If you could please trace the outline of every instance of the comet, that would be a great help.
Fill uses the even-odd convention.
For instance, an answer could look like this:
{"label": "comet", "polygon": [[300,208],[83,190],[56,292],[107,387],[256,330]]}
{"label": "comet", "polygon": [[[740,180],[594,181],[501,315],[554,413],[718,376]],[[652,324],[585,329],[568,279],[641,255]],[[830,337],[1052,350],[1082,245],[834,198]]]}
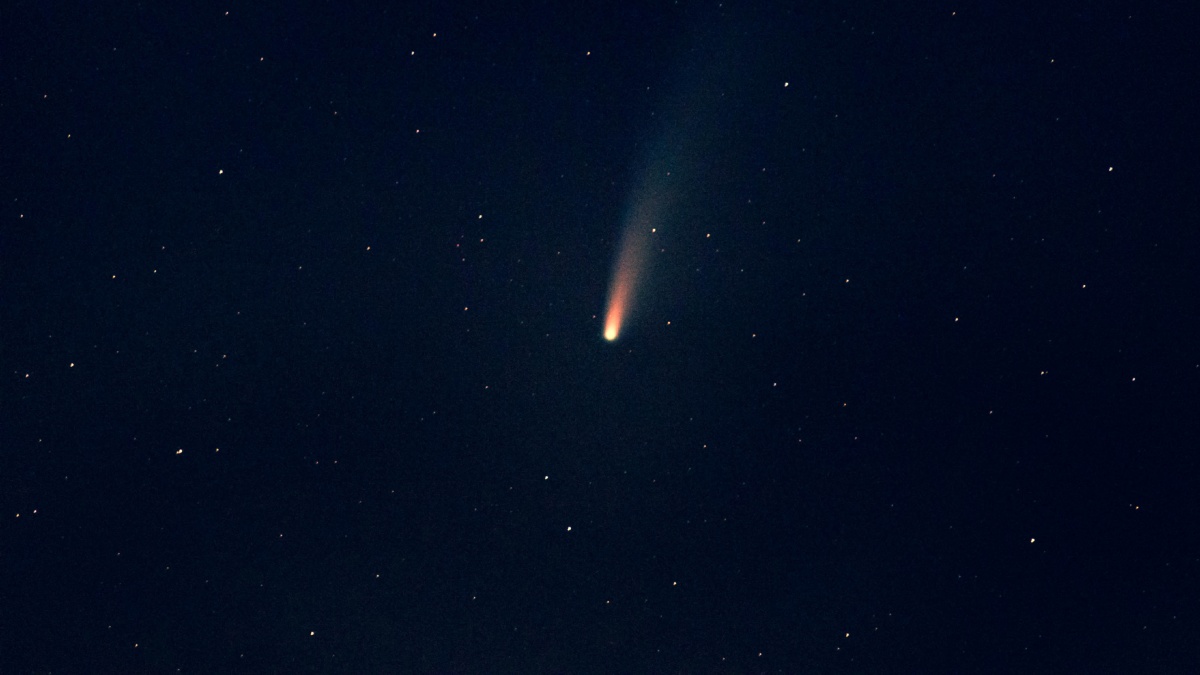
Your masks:
{"label": "comet", "polygon": [[659,295],[671,292],[662,286],[667,280],[650,278],[680,261],[661,254],[659,236],[681,241],[697,215],[708,213],[707,205],[718,197],[705,188],[709,181],[723,175],[721,156],[733,146],[728,130],[741,128],[741,106],[734,103],[751,94],[746,85],[757,80],[746,76],[745,66],[763,59],[763,25],[748,29],[732,29],[723,13],[717,25],[698,24],[692,35],[693,47],[680,53],[705,54],[706,58],[683,61],[664,82],[663,97],[651,114],[655,127],[646,133],[647,142],[639,146],[642,154],[630,168],[632,175],[640,177],[627,197],[626,210],[608,292],[603,338],[610,342],[618,341],[643,303],[651,285]]}
{"label": "comet", "polygon": [[612,342],[618,338],[636,303],[639,289],[644,276],[651,232],[657,209],[653,199],[641,199],[632,210],[624,228],[616,261],[614,265],[610,287],[603,335],[606,340]]}

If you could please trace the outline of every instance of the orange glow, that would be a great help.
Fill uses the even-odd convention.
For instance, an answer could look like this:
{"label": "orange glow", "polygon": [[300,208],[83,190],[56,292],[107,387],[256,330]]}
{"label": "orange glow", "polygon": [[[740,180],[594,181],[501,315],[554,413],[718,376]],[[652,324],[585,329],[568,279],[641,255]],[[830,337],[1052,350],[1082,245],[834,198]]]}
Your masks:
{"label": "orange glow", "polygon": [[604,338],[609,341],[616,340],[629,313],[634,304],[638,283],[641,277],[649,241],[645,223],[639,224],[636,220],[625,229],[610,288],[604,331]]}
{"label": "orange glow", "polygon": [[[627,286],[617,286],[613,292],[613,297],[610,301],[607,313],[604,332],[604,338],[609,341],[614,341],[617,337],[619,333],[624,313],[625,301],[625,297],[628,293]],[[620,284],[619,279],[616,283]]]}

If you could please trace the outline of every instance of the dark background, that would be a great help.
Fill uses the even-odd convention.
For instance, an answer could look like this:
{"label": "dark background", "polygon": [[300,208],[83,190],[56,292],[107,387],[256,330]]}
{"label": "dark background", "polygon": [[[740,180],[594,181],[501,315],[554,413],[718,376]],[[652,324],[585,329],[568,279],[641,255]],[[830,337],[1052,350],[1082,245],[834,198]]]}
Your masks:
{"label": "dark background", "polygon": [[[1149,3],[429,3],[138,4],[15,2],[0,13],[0,672],[418,672],[422,673],[1195,672],[1200,668],[1198,505],[1197,192],[1193,33],[1184,7]],[[601,340],[607,285],[625,215],[646,197],[665,201],[639,305],[618,342]]]}

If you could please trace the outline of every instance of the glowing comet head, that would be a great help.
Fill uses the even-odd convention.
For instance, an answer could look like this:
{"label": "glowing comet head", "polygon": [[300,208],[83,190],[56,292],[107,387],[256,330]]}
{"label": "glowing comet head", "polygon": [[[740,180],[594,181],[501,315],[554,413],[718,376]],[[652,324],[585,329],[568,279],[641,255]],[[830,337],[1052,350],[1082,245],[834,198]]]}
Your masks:
{"label": "glowing comet head", "polygon": [[627,303],[628,290],[620,287],[618,279],[618,285],[613,288],[613,296],[610,301],[605,322],[604,335],[605,340],[612,342],[618,337]]}
{"label": "glowing comet head", "polygon": [[642,275],[649,240],[640,223],[636,220],[626,226],[616,264],[610,289],[603,337],[608,341],[614,341],[618,337],[624,321],[633,304],[639,280]]}

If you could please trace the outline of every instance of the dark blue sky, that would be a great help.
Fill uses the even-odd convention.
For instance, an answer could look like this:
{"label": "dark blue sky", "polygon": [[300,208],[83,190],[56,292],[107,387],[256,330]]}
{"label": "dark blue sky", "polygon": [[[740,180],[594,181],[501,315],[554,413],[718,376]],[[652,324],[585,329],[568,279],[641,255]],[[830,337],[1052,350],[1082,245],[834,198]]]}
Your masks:
{"label": "dark blue sky", "polygon": [[[423,673],[1190,672],[1199,668],[1197,493],[1197,208],[1190,37],[1171,8],[1117,3],[769,6],[765,3],[386,5],[334,3],[191,7],[18,3],[0,12],[0,366],[0,670],[7,672],[419,672]],[[657,207],[636,307],[616,343],[601,339],[611,271],[628,215],[650,201]]]}

